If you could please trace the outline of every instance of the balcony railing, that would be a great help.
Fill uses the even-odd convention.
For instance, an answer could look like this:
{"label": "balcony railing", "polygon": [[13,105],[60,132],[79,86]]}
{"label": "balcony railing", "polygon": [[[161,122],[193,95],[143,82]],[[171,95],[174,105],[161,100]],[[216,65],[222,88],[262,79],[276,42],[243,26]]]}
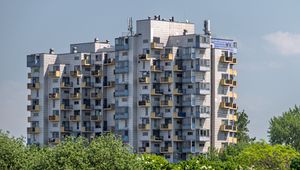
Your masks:
{"label": "balcony railing", "polygon": [[140,60],[142,60],[146,61],[151,59],[150,54],[140,54],[139,57]]}
{"label": "balcony railing", "polygon": [[27,84],[27,88],[32,90],[35,89],[39,89],[40,87],[40,83],[38,82],[36,83],[29,83]]}
{"label": "balcony railing", "polygon": [[80,120],[80,115],[70,115],[69,118],[69,120],[75,122],[79,122]]}
{"label": "balcony railing", "polygon": [[58,138],[49,138],[48,141],[49,144],[59,144],[60,143],[60,139]]}
{"label": "balcony railing", "polygon": [[50,120],[48,121],[57,122],[59,121],[59,116],[57,115],[50,115],[48,119]]}
{"label": "balcony railing", "polygon": [[151,104],[150,100],[142,100],[138,102],[138,106],[141,107],[150,107],[151,105]]}
{"label": "balcony railing", "polygon": [[91,115],[91,121],[97,121],[95,122],[101,121],[102,116],[98,115]]}
{"label": "balcony railing", "polygon": [[163,43],[159,43],[153,42],[151,44],[151,48],[154,49],[163,49],[164,48],[164,44]]}
{"label": "balcony railing", "polygon": [[221,56],[220,59],[220,61],[224,63],[235,64],[237,63],[237,59],[235,57],[229,56],[231,57],[225,56]]}
{"label": "balcony railing", "polygon": [[228,96],[232,98],[237,99],[237,95],[238,97],[237,93],[233,92],[229,92],[228,95]]}
{"label": "balcony railing", "polygon": [[235,76],[237,76],[237,70],[229,69],[229,74]]}
{"label": "balcony railing", "polygon": [[70,71],[71,76],[74,77],[80,77],[81,75],[81,71],[77,70],[73,71]]}
{"label": "balcony railing", "polygon": [[84,81],[81,83],[81,87],[84,88],[92,88],[92,84],[93,83]]}
{"label": "balcony railing", "polygon": [[152,65],[150,68],[152,72],[162,72],[163,70],[163,68],[159,66],[155,65]]}
{"label": "balcony railing", "polygon": [[72,107],[74,106],[70,105],[61,104],[60,107],[61,110],[72,110],[74,108]]}
{"label": "balcony railing", "polygon": [[71,127],[66,127],[62,126],[60,129],[60,130],[62,133],[71,132],[73,131],[73,128]]}
{"label": "balcony railing", "polygon": [[27,129],[27,133],[30,134],[36,134],[40,133],[40,128],[38,127],[28,127]]}
{"label": "balcony railing", "polygon": [[92,75],[96,77],[98,77],[102,76],[102,71],[100,70],[94,70],[93,72],[92,70]]}
{"label": "balcony railing", "polygon": [[92,132],[92,128],[90,127],[83,127],[85,126],[81,127],[81,131],[84,132]]}
{"label": "balcony railing", "polygon": [[163,95],[163,93],[164,95],[163,90],[159,89],[152,89],[151,91],[151,95]]}
{"label": "balcony railing", "polygon": [[160,150],[161,153],[172,153],[173,151],[173,147],[161,147]]}
{"label": "balcony railing", "polygon": [[101,99],[102,98],[101,93],[97,92],[92,92],[91,94],[91,98],[94,99]]}
{"label": "balcony railing", "polygon": [[173,82],[173,78],[171,77],[161,77],[160,79],[160,83],[172,83]]}
{"label": "balcony railing", "polygon": [[59,78],[60,76],[60,71],[49,71],[48,74],[49,77],[55,78]]}
{"label": "balcony railing", "polygon": [[163,116],[163,114],[158,112],[151,112],[150,118],[151,117],[153,119],[161,119]]}
{"label": "balcony railing", "polygon": [[103,83],[103,87],[108,87],[106,88],[110,87],[114,87],[115,85],[115,81],[104,81]]}
{"label": "balcony railing", "polygon": [[68,82],[61,82],[60,85],[61,88],[72,88],[72,84]]}
{"label": "balcony railing", "polygon": [[74,100],[76,100],[80,99],[80,95],[81,96],[79,92],[75,92],[77,93],[70,93],[70,98]]}
{"label": "balcony railing", "polygon": [[103,65],[107,66],[110,65],[114,65],[115,63],[115,59],[109,58],[110,59],[105,59],[103,63]]}
{"label": "balcony railing", "polygon": [[34,112],[39,112],[40,110],[40,106],[38,105],[28,105],[27,107],[27,111]]}
{"label": "balcony railing", "polygon": [[237,81],[230,79],[221,79],[221,85],[226,86],[230,86],[235,87],[237,85]]}
{"label": "balcony railing", "polygon": [[185,118],[186,116],[186,112],[173,112],[173,118]]}
{"label": "balcony railing", "polygon": [[115,108],[115,104],[107,104],[103,106],[103,109],[107,111],[110,110],[114,110]]}
{"label": "balcony railing", "polygon": [[161,130],[172,130],[173,129],[173,125],[169,123],[170,124],[161,124],[160,129]]}
{"label": "balcony railing", "polygon": [[183,70],[182,66],[176,65],[173,66],[173,71],[176,72],[182,72]]}
{"label": "balcony railing", "polygon": [[220,130],[226,132],[236,132],[237,131],[237,127],[234,125],[221,125]]}
{"label": "balcony railing", "polygon": [[139,80],[140,84],[141,83],[149,84],[150,82],[150,77],[140,77]]}
{"label": "balcony railing", "polygon": [[138,148],[139,152],[140,153],[151,153],[151,148],[149,147],[140,147]]}
{"label": "balcony railing", "polygon": [[121,113],[115,113],[115,120],[126,119],[130,118],[129,117],[129,113],[128,112],[125,112]]}
{"label": "balcony railing", "polygon": [[150,124],[149,123],[147,124],[139,124],[138,127],[140,130],[150,130]]}
{"label": "balcony railing", "polygon": [[150,141],[157,142],[161,142],[163,140],[163,136],[156,136],[152,135],[150,139],[152,140]]}
{"label": "balcony railing", "polygon": [[175,135],[173,137],[173,141],[184,141],[184,140],[183,136]]}
{"label": "balcony railing", "polygon": [[55,100],[59,99],[59,93],[49,93],[49,99],[51,99]]}
{"label": "balcony railing", "polygon": [[183,90],[181,89],[175,88],[173,91],[173,95],[182,95],[183,94]]}
{"label": "balcony railing", "polygon": [[160,106],[163,107],[172,107],[173,105],[173,101],[171,100],[164,100],[160,101]]}
{"label": "balcony railing", "polygon": [[235,137],[228,137],[229,144],[230,143],[235,143],[233,144],[237,143],[237,138]]}
{"label": "balcony railing", "polygon": [[89,67],[91,66],[91,61],[87,59],[82,59],[81,62],[82,66]]}
{"label": "balcony railing", "polygon": [[83,104],[81,106],[81,110],[92,110],[93,109],[91,105]]}
{"label": "balcony railing", "polygon": [[172,53],[167,53],[169,54],[161,55],[160,58],[161,60],[165,60],[172,61],[174,58]]}
{"label": "balcony railing", "polygon": [[237,110],[237,104],[232,102],[221,102],[220,105],[221,108],[226,109],[230,109]]}

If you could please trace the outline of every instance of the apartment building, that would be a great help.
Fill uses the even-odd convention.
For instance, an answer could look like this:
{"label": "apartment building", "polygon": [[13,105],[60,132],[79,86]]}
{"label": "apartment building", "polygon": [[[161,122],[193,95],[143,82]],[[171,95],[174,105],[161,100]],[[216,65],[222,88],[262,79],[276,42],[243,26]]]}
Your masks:
{"label": "apartment building", "polygon": [[211,36],[209,20],[204,22],[204,34],[197,34],[194,23],[175,21],[173,17],[167,20],[156,17],[137,21],[134,35],[131,29],[128,35],[115,38],[115,44],[111,45],[108,41],[101,42],[96,37],[94,42],[71,44],[69,53],[56,54],[52,48],[48,53],[31,54],[27,56],[27,67],[31,68],[28,74],[29,82],[27,86],[30,91],[28,96],[29,104],[27,109],[30,113],[28,120],[31,126],[27,128],[27,144],[55,145],[62,141],[67,136],[83,136],[90,140],[106,132],[112,132],[119,136],[123,142],[132,145],[137,153],[153,153],[162,155],[172,162],[187,159],[188,155],[194,155],[206,153],[209,147],[221,149],[232,143],[237,143],[235,135],[236,131],[235,123],[237,119],[235,112],[237,108],[236,101],[237,95],[234,89],[237,85],[236,78],[237,72],[234,68],[236,63],[237,43],[230,39],[215,38]]}

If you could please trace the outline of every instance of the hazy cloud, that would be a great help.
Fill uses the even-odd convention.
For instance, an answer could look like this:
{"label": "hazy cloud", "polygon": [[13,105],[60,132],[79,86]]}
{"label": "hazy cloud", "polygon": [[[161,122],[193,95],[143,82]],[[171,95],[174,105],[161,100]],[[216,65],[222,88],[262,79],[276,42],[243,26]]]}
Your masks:
{"label": "hazy cloud", "polygon": [[300,34],[296,34],[287,32],[283,32],[280,31],[272,33],[263,36],[264,41],[265,40],[279,52],[283,55],[295,55],[300,54]]}

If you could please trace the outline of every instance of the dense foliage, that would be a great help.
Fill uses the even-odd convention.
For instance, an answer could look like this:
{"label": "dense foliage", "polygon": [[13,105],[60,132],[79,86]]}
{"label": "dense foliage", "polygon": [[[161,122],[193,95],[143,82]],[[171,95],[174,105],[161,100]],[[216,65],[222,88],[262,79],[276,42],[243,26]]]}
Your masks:
{"label": "dense foliage", "polygon": [[150,170],[161,169],[168,170],[172,169],[179,170],[206,169],[226,170],[237,169],[289,169],[289,167],[295,169],[299,168],[299,153],[289,146],[277,145],[272,146],[264,142],[241,143],[228,146],[224,151],[220,153],[213,149],[210,150],[207,155],[203,155],[192,157],[188,160],[177,163],[169,163],[164,157],[148,154],[133,154],[132,148],[124,144],[114,136],[110,134],[101,136],[89,143],[83,138],[69,138],[55,147],[46,147],[28,146],[24,145],[23,139],[10,137],[8,133],[0,132],[0,170],[13,169],[31,169],[35,170],[48,169],[86,169],[90,170],[97,169],[125,169]]}
{"label": "dense foliage", "polygon": [[248,126],[250,123],[250,119],[249,121],[247,113],[243,110],[242,112],[237,112],[236,114],[238,118],[237,123],[237,135],[236,133],[237,141],[240,142],[250,142],[255,140],[255,138],[250,138],[249,133],[248,135],[249,131]]}
{"label": "dense foliage", "polygon": [[284,112],[282,116],[274,117],[270,120],[269,135],[271,144],[279,144],[290,145],[299,151],[300,151],[300,108],[296,106],[295,107],[286,112]]}

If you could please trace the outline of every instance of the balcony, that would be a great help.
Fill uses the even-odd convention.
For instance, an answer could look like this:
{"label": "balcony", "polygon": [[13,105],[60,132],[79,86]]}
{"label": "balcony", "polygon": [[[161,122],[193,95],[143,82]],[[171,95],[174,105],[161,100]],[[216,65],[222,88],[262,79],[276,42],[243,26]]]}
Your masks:
{"label": "balcony", "polygon": [[173,141],[180,142],[184,141],[184,140],[183,136],[175,135],[173,137]]}
{"label": "balcony", "polygon": [[99,77],[103,76],[102,75],[102,71],[100,70],[95,70],[91,72],[92,74],[92,76]]}
{"label": "balcony", "polygon": [[81,95],[79,94],[81,93],[78,92],[74,93],[70,93],[70,99],[75,100],[79,100]]}
{"label": "balcony", "polygon": [[139,60],[145,61],[149,61],[151,59],[150,54],[140,54],[139,56]]}
{"label": "balcony", "polygon": [[27,111],[34,112],[39,112],[40,110],[40,106],[38,105],[28,105],[27,107]]}
{"label": "balcony", "polygon": [[60,129],[61,133],[65,133],[72,132],[73,131],[72,127],[63,127],[63,125]]}
{"label": "balcony", "polygon": [[233,121],[237,121],[238,119],[237,115],[231,114],[229,114],[228,117],[228,119]]}
{"label": "balcony", "polygon": [[162,113],[155,112],[151,112],[150,118],[155,119],[160,119],[164,116],[163,115]]}
{"label": "balcony", "polygon": [[106,81],[103,83],[103,87],[108,88],[114,87],[115,85],[115,81]]}
{"label": "balcony", "polygon": [[58,100],[60,98],[59,93],[49,93],[49,99]]}
{"label": "balcony", "polygon": [[81,106],[81,110],[85,110],[88,111],[94,109],[90,106],[92,105],[82,104]]}
{"label": "balcony", "polygon": [[91,65],[91,61],[87,59],[82,59],[81,61],[81,65],[85,67],[90,67]]}
{"label": "balcony", "polygon": [[162,72],[163,71],[162,67],[156,65],[152,65],[150,68],[152,72]]}
{"label": "balcony", "polygon": [[151,104],[150,100],[142,100],[138,102],[138,106],[141,107],[150,107],[151,105]]}
{"label": "balcony", "polygon": [[151,48],[154,49],[159,49],[160,50],[164,48],[164,44],[163,43],[159,43],[153,42],[151,44]]}
{"label": "balcony", "polygon": [[221,125],[220,130],[224,132],[236,132],[237,131],[237,127],[233,125]]}
{"label": "balcony", "polygon": [[237,99],[237,93],[233,92],[229,92],[228,95],[228,96],[232,98]]}
{"label": "balcony", "polygon": [[160,130],[164,130],[162,131],[166,130],[169,131],[167,130],[172,130],[173,129],[173,125],[169,123],[170,124],[161,124],[160,129]]}
{"label": "balcony", "polygon": [[163,95],[163,91],[159,89],[152,89],[151,91],[151,95],[158,96],[159,95]]}
{"label": "balcony", "polygon": [[150,77],[140,77],[139,80],[139,82],[145,84],[149,84],[150,82]]}
{"label": "balcony", "polygon": [[144,130],[145,131],[150,130],[150,124],[149,123],[147,124],[139,124],[138,126],[139,130]]}
{"label": "balcony", "polygon": [[40,128],[38,127],[28,127],[27,129],[27,133],[30,134],[39,134],[40,132]]}
{"label": "balcony", "polygon": [[114,110],[115,108],[115,104],[107,104],[103,106],[103,108],[105,111]]}
{"label": "balcony", "polygon": [[160,83],[172,83],[173,82],[173,78],[171,77],[161,77],[160,79]]}
{"label": "balcony", "polygon": [[89,132],[87,133],[92,132],[92,128],[90,127],[81,127],[81,132]]}
{"label": "balcony", "polygon": [[27,100],[32,100],[32,96],[31,95],[27,95]]}
{"label": "balcony", "polygon": [[138,148],[139,152],[140,153],[151,153],[151,148],[149,147],[140,147]]}
{"label": "balcony", "polygon": [[32,78],[32,73],[31,72],[27,74],[29,76],[27,76],[29,79]]}
{"label": "balcony", "polygon": [[173,71],[176,72],[182,72],[183,71],[182,67],[178,65],[174,65],[173,67]]}
{"label": "balcony", "polygon": [[237,76],[237,70],[229,69],[229,74],[233,76]]}
{"label": "balcony", "polygon": [[233,64],[237,64],[237,59],[236,58],[231,56],[232,57],[221,56],[220,59],[221,62],[226,63]]}
{"label": "balcony", "polygon": [[163,140],[163,136],[156,136],[152,135],[150,139],[151,139],[152,142],[162,142]]}
{"label": "balcony", "polygon": [[171,53],[164,55],[160,55],[160,58],[161,60],[172,61],[174,58],[172,53]]}
{"label": "balcony", "polygon": [[54,78],[59,78],[60,76],[60,71],[49,71],[48,74],[49,77]]}
{"label": "balcony", "polygon": [[79,122],[80,120],[80,115],[70,115],[69,118],[70,121],[73,122]]}
{"label": "balcony", "polygon": [[172,107],[173,105],[173,101],[171,100],[164,100],[160,101],[160,106],[163,107]]}
{"label": "balcony", "polygon": [[57,115],[51,115],[48,117],[49,121],[54,122],[58,122],[59,120],[59,116]]}
{"label": "balcony", "polygon": [[48,141],[49,144],[59,144],[60,143],[60,139],[58,138],[49,138]]}
{"label": "balcony", "polygon": [[40,87],[40,83],[28,83],[27,85],[27,89],[31,89],[32,90],[41,88]]}
{"label": "balcony", "polygon": [[32,118],[34,117],[30,116],[28,117],[27,118],[27,122],[32,122]]}
{"label": "balcony", "polygon": [[71,110],[73,109],[73,107],[74,106],[70,105],[61,104],[60,107],[61,110],[66,110],[64,111]]}
{"label": "balcony", "polygon": [[70,71],[71,76],[74,77],[80,77],[81,75],[81,71],[77,70],[73,71]]}
{"label": "balcony", "polygon": [[84,88],[92,88],[92,83],[91,82],[87,82],[83,81],[81,84],[81,87]]}
{"label": "balcony", "polygon": [[179,95],[183,95],[183,90],[181,89],[175,88],[173,91],[173,95],[176,95],[174,96]]}
{"label": "balcony", "polygon": [[236,103],[228,102],[221,102],[220,105],[221,108],[224,109],[230,109],[237,110],[237,104]]}
{"label": "balcony", "polygon": [[102,98],[101,93],[97,92],[92,92],[90,95],[91,99],[101,99]]}
{"label": "balcony", "polygon": [[231,143],[236,144],[237,142],[237,138],[235,137],[228,137],[228,142]]}
{"label": "balcony", "polygon": [[110,59],[105,59],[103,63],[104,66],[114,65],[115,63],[115,59],[109,58]]}
{"label": "balcony", "polygon": [[61,82],[60,85],[61,88],[72,88],[72,84],[67,82]]}
{"label": "balcony", "polygon": [[102,116],[98,115],[91,115],[91,121],[93,121],[97,122],[101,121]]}
{"label": "balcony", "polygon": [[186,112],[173,112],[173,118],[182,119],[180,118],[185,118],[186,116]]}
{"label": "balcony", "polygon": [[118,112],[120,113],[115,113],[115,120],[128,119],[129,117],[129,113],[127,112]]}
{"label": "balcony", "polygon": [[235,87],[237,85],[237,81],[230,79],[221,79],[221,85],[226,86],[230,86]]}
{"label": "balcony", "polygon": [[160,149],[160,153],[173,153],[173,147],[161,147]]}

